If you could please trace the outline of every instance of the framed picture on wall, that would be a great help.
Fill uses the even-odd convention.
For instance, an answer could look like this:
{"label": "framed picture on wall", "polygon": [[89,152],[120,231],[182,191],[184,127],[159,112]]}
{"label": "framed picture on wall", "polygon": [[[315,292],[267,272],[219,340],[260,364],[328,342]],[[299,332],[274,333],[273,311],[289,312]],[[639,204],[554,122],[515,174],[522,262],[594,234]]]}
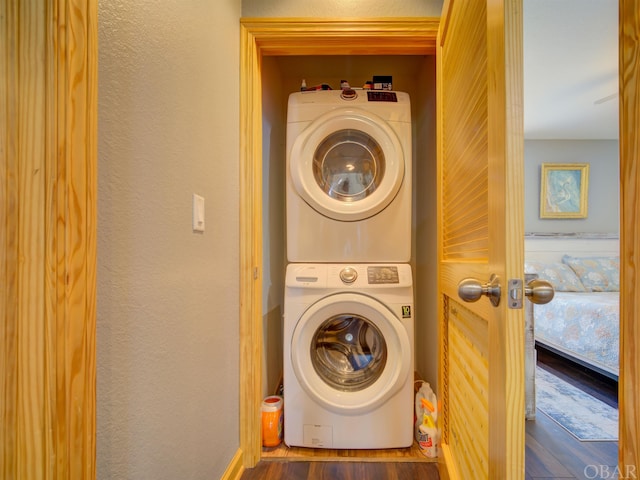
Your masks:
{"label": "framed picture on wall", "polygon": [[589,164],[570,164],[542,163],[541,168],[540,218],[555,219],[587,218],[588,181],[589,171]]}

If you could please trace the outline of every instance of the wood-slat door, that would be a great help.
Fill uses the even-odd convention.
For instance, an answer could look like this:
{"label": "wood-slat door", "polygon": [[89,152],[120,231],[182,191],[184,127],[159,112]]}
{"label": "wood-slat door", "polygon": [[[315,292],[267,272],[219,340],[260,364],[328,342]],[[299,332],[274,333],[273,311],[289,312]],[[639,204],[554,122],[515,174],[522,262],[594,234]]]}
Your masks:
{"label": "wood-slat door", "polygon": [[[442,425],[442,443],[445,461],[451,478],[524,478],[524,310],[510,308],[507,291],[509,279],[523,279],[523,143],[522,120],[522,0],[476,0],[463,2],[452,0],[444,7],[438,43],[438,137],[439,167],[438,248],[440,315],[440,393],[443,404]],[[473,303],[464,303],[458,296],[458,282],[470,276],[486,284],[492,275],[497,275],[501,286],[501,300],[496,307],[485,297]]]}

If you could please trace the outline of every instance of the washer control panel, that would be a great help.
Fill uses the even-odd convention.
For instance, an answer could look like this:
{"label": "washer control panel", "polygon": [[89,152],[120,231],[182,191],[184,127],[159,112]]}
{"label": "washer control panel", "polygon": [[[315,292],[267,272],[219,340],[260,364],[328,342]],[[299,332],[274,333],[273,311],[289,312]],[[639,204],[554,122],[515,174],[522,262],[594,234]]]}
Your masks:
{"label": "washer control panel", "polygon": [[368,266],[367,268],[368,284],[399,284],[399,275],[397,266]]}
{"label": "washer control panel", "polygon": [[406,264],[289,264],[286,271],[285,286],[289,288],[304,289],[364,289],[392,289],[412,287],[412,274],[410,265]]}

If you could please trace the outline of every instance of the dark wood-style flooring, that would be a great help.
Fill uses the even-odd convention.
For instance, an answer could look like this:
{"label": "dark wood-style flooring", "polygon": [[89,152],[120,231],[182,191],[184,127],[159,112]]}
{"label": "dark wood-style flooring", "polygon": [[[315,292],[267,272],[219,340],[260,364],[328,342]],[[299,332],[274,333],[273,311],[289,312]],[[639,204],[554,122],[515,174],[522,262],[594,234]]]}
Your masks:
{"label": "dark wood-style flooring", "polygon": [[[608,472],[613,473],[617,464],[618,442],[580,442],[544,414],[538,410],[535,421],[526,421],[526,480],[546,479],[618,478],[613,476],[603,477]],[[618,407],[618,399],[617,382],[569,362],[541,348],[537,349],[538,365],[613,407]]]}
{"label": "dark wood-style flooring", "polygon": [[[539,411],[535,420],[526,422],[526,480],[575,479],[595,478],[595,472],[613,471],[617,462],[617,442],[580,442]],[[413,480],[440,480],[436,463],[423,461],[362,461],[356,457],[352,459],[301,461],[294,459],[264,458],[255,468],[244,471],[240,480],[273,480],[277,479],[298,480]],[[544,368],[611,405],[617,407],[617,384],[611,380],[593,373],[582,367],[570,364],[549,352],[538,350],[538,364]]]}
{"label": "dark wood-style flooring", "polygon": [[331,461],[260,461],[256,467],[243,473],[241,480],[274,480],[278,479],[295,480],[406,480],[414,479],[429,480],[438,480],[439,476],[436,463],[420,462],[375,462],[343,461],[339,462]]}

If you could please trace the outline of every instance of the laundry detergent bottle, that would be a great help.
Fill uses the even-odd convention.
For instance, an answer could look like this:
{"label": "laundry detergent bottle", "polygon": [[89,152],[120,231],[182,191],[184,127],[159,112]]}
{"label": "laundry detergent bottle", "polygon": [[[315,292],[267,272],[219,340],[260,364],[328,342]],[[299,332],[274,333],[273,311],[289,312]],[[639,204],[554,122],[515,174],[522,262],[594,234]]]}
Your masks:
{"label": "laundry detergent bottle", "polygon": [[437,446],[439,438],[439,433],[436,425],[438,412],[438,406],[436,396],[428,383],[422,381],[422,385],[416,395],[416,419],[415,432],[416,440],[420,449],[421,453],[427,457],[432,458],[436,458],[438,454]]}
{"label": "laundry detergent bottle", "polygon": [[431,415],[424,413],[422,423],[418,428],[418,444],[422,453],[427,457],[432,458],[437,458],[437,438],[438,432]]}
{"label": "laundry detergent bottle", "polygon": [[264,447],[274,447],[279,445],[283,438],[283,426],[284,422],[283,409],[283,399],[279,396],[275,395],[266,397],[263,401],[261,406],[262,416],[262,443]]}

